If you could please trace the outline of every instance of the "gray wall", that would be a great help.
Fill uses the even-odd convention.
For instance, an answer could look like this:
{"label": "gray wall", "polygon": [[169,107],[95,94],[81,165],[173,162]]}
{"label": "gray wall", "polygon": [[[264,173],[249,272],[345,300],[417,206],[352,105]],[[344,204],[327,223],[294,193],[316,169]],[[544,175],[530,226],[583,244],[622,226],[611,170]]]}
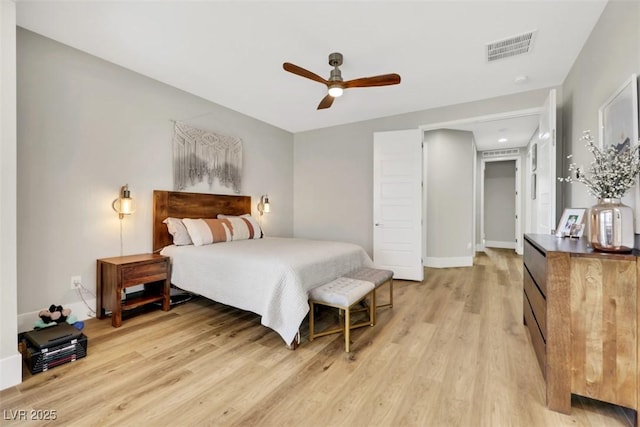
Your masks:
{"label": "gray wall", "polygon": [[515,160],[507,161],[486,162],[485,166],[484,187],[484,224],[485,240],[489,242],[501,242],[515,244],[515,186],[516,182],[515,171]]}
{"label": "gray wall", "polygon": [[[124,254],[149,252],[152,248],[152,190],[157,189],[171,190],[173,186],[172,157],[172,120],[181,120],[190,125],[242,138],[244,146],[244,164],[242,193],[253,197],[255,213],[259,195],[269,193],[273,213],[264,216],[266,234],[291,237],[293,229],[293,135],[287,132],[158,82],[23,29],[19,29],[17,37],[18,107],[18,314],[28,313],[47,307],[52,303],[66,305],[80,300],[75,292],[69,289],[71,275],[81,275],[85,287],[95,291],[95,267],[97,258],[120,255],[119,220],[111,205],[123,184],[129,183],[132,196],[137,202],[137,212],[123,220]],[[192,190],[233,193],[230,189],[219,187],[210,189],[206,184]]]}
{"label": "gray wall", "polygon": [[[421,126],[480,116],[541,107],[549,93],[549,88],[461,104],[311,131],[294,134],[294,235],[301,237],[345,240],[362,245],[371,255],[372,243],[373,133],[379,131],[415,129]],[[456,167],[455,159],[447,158],[447,167]],[[464,257],[468,253],[466,249],[455,257]],[[446,227],[456,227],[453,222]],[[446,245],[445,241],[433,243]]]}
{"label": "gray wall", "polygon": [[473,166],[475,159],[475,151],[473,145],[473,134],[469,132],[443,129],[425,132],[424,143],[427,153],[426,176],[427,195],[426,232],[427,237],[425,258],[430,259],[472,257],[474,253],[473,240],[474,203],[473,190]]}
{"label": "gray wall", "polygon": [[[640,1],[619,1],[615,0],[609,2],[570,71],[563,85],[563,124],[565,147],[563,173],[566,177],[569,162],[565,155],[573,154],[571,161],[584,165],[590,164],[593,158],[579,140],[584,130],[591,130],[593,135],[597,137],[598,121],[598,108],[634,73],[640,74]],[[588,207],[595,204],[595,199],[587,193],[586,187],[579,183],[563,185],[565,196],[563,202],[564,207]]]}

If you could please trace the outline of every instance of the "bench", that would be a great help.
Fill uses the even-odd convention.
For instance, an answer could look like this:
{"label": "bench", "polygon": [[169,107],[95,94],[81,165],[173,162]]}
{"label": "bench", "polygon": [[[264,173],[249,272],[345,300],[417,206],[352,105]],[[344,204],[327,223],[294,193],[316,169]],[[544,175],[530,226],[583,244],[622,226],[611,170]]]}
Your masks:
{"label": "bench", "polygon": [[[345,342],[345,351],[350,352],[350,331],[355,328],[365,326],[373,326],[375,318],[375,286],[373,282],[366,281],[345,277],[340,277],[330,282],[310,290],[309,295],[310,310],[309,319],[309,326],[310,330],[309,339],[311,341],[318,337],[340,332],[344,332]],[[327,330],[317,333],[315,332],[314,317],[314,306],[318,304],[337,308],[345,311],[345,318],[340,327]],[[370,297],[372,301],[368,308],[369,314],[369,321],[351,325],[351,308],[369,296]]]}
{"label": "bench", "polygon": [[[343,276],[343,277],[370,282],[374,284],[375,290],[388,283],[389,285],[389,302],[384,304],[375,305],[375,309],[386,307],[393,307],[393,280],[394,272],[390,270],[385,270],[368,267],[364,267]],[[370,304],[377,304],[377,299],[374,299]],[[374,325],[375,323],[375,311],[374,313]]]}

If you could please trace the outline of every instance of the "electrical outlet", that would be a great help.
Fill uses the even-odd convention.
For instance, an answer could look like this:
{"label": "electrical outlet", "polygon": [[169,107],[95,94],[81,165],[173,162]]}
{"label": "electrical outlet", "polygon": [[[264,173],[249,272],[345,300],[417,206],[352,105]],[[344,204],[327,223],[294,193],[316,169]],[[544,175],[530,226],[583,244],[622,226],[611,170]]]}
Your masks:
{"label": "electrical outlet", "polygon": [[75,289],[81,285],[81,276],[77,275],[79,276],[71,276],[70,285],[70,289]]}

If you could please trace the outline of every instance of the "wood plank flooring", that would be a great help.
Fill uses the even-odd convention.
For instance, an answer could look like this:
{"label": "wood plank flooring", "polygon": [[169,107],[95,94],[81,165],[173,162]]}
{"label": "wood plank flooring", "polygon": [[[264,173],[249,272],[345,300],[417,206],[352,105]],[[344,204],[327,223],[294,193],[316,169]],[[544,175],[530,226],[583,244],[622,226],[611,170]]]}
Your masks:
{"label": "wood plank flooring", "polygon": [[[343,338],[339,333],[309,342],[306,322],[302,330],[302,345],[295,351],[288,350],[277,334],[261,325],[257,316],[200,298],[173,308],[169,313],[157,310],[126,319],[120,329],[111,328],[109,320],[88,320],[84,331],[89,338],[88,357],[34,376],[23,368],[23,384],[0,392],[1,425],[17,425],[25,422],[10,420],[18,410],[56,410],[56,421],[47,422],[30,421],[28,425],[103,426],[115,425],[346,426],[635,426],[635,411],[574,396],[571,416],[557,413],[545,409],[543,379],[522,320],[522,258],[507,250],[492,250],[477,255],[473,268],[426,269],[424,282],[395,281],[394,308],[378,310],[377,326],[353,330],[352,353],[345,353]],[[333,312],[322,312],[325,324],[331,320]],[[377,295],[383,300],[388,293],[384,290]]]}

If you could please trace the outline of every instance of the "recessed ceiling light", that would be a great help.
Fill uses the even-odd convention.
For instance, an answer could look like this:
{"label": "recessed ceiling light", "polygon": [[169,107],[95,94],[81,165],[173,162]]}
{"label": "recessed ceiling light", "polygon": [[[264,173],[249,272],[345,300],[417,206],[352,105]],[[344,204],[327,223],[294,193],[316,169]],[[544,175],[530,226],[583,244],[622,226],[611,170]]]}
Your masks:
{"label": "recessed ceiling light", "polygon": [[508,139],[503,137],[503,138],[498,139],[498,142],[503,143],[507,142],[508,140]]}

